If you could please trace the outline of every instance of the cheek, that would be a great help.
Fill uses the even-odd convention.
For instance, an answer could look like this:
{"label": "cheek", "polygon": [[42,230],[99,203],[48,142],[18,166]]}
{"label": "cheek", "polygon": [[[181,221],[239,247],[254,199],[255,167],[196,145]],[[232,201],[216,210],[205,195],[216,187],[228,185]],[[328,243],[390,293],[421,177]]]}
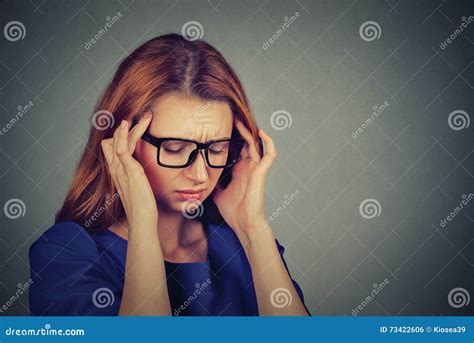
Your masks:
{"label": "cheek", "polygon": [[179,170],[175,169],[165,168],[156,164],[147,171],[147,175],[149,178],[150,183],[154,191],[158,191],[162,193],[170,192],[174,190],[179,186],[178,182],[179,178]]}
{"label": "cheek", "polygon": [[144,169],[154,194],[157,199],[162,198],[166,198],[167,195],[180,187],[179,176],[180,171],[176,169],[165,168],[160,166],[155,162],[147,165]]}
{"label": "cheek", "polygon": [[[214,188],[218,182],[219,179],[222,174],[223,170],[221,169],[219,169],[209,168],[209,175],[210,185]],[[212,191],[212,190],[213,189],[209,190]]]}

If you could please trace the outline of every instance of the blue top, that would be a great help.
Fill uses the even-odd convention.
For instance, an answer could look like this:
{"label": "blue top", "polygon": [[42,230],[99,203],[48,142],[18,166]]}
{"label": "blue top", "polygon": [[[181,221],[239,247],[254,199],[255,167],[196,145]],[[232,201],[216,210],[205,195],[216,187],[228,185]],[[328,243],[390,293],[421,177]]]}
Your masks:
{"label": "blue top", "polygon": [[[98,233],[91,233],[74,221],[66,221],[55,224],[43,233],[31,246],[29,251],[31,284],[29,291],[30,310],[32,315],[49,315],[53,316],[76,315],[118,315],[123,290],[125,266],[128,242],[109,230]],[[232,229],[227,224],[219,226],[203,222],[208,238],[208,249],[207,260],[203,262],[173,263],[165,260],[168,290],[173,316],[239,315],[258,316],[258,308],[250,265],[240,242]],[[301,300],[304,304],[303,294],[298,284],[291,279]],[[285,249],[276,241],[281,257],[288,271],[283,255]]]}

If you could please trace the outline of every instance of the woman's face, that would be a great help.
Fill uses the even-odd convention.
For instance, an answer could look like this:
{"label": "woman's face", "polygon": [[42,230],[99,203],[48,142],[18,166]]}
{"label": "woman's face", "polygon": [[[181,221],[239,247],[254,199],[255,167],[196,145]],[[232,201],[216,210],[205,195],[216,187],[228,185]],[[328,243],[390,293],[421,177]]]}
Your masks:
{"label": "woman's face", "polygon": [[[231,137],[233,125],[233,116],[229,105],[225,102],[209,101],[194,97],[189,97],[178,94],[168,94],[159,98],[152,108],[154,115],[147,132],[156,137],[169,137],[189,139],[203,143],[213,140]],[[190,166],[183,168],[168,168],[160,166],[157,162],[157,148],[141,138],[137,143],[134,156],[142,164],[158,203],[158,208],[163,210],[182,211],[184,201],[189,201],[189,197],[178,192],[184,190],[204,190],[197,202],[203,202],[212,192],[217,183],[224,168],[211,168],[207,165],[204,155],[204,149],[200,151],[195,160]]]}

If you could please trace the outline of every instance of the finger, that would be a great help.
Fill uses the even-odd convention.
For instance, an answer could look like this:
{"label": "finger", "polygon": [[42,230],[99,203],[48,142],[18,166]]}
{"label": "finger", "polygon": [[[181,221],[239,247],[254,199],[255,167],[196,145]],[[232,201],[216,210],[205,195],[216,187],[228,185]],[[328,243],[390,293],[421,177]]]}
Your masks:
{"label": "finger", "polygon": [[153,116],[151,111],[148,112],[150,113],[145,114],[134,127],[130,130],[129,134],[128,147],[130,153],[132,154],[134,151],[137,143],[147,129],[150,124],[152,120]]}
{"label": "finger", "polygon": [[129,124],[126,120],[122,120],[119,133],[117,137],[116,153],[120,161],[125,167],[129,167],[133,159],[130,154],[128,148],[128,132]]}
{"label": "finger", "polygon": [[265,156],[269,155],[275,158],[277,157],[277,153],[275,144],[274,143],[272,138],[267,134],[265,130],[261,129],[259,129],[259,135],[262,139],[264,143],[265,149]]}
{"label": "finger", "polygon": [[120,132],[121,128],[120,124],[115,130],[112,139],[112,148],[113,155],[112,162],[112,166],[115,166],[119,161],[118,157],[116,154],[116,149],[118,140],[118,136]]}
{"label": "finger", "polygon": [[112,139],[105,139],[101,141],[101,143],[102,151],[105,157],[106,161],[109,166],[110,167],[112,163],[113,155],[113,145]]}
{"label": "finger", "polygon": [[115,178],[115,170],[112,166],[113,156],[114,155],[113,150],[113,142],[112,138],[108,138],[110,139],[105,139],[101,141],[102,150],[106,160],[107,161],[108,171],[115,185],[117,184]]}
{"label": "finger", "polygon": [[264,175],[267,173],[277,156],[276,148],[274,143],[272,139],[263,129],[259,129],[259,135],[262,139],[264,144],[265,149],[265,153],[259,163],[255,168],[257,173]]}
{"label": "finger", "polygon": [[256,148],[255,142],[253,137],[251,133],[244,125],[239,119],[235,119],[235,124],[238,130],[241,135],[245,140],[247,144],[247,149],[244,150],[247,152],[251,159],[258,162],[261,158]]}

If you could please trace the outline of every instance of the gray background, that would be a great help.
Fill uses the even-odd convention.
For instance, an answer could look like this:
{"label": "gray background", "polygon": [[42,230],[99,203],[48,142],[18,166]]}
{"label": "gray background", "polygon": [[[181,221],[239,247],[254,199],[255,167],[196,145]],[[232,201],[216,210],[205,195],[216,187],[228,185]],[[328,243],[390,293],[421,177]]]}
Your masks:
{"label": "gray background", "polygon": [[[268,177],[266,191],[266,209],[269,216],[297,189],[300,194],[271,222],[275,235],[286,248],[285,256],[291,272],[303,289],[308,307],[314,315],[348,315],[371,294],[374,286],[388,280],[388,284],[358,315],[473,315],[474,299],[460,308],[450,306],[448,293],[459,286],[474,297],[474,239],[472,202],[443,227],[439,223],[460,203],[462,194],[473,194],[473,123],[461,130],[453,130],[448,123],[449,113],[461,109],[473,120],[474,50],[474,22],[443,50],[439,45],[459,27],[463,18],[474,14],[474,3],[470,1],[307,1],[133,1],[3,1],[0,6],[1,28],[13,20],[21,21],[27,30],[24,39],[13,42],[0,35],[0,124],[3,128],[16,114],[18,106],[33,102],[34,106],[1,137],[1,207],[10,199],[20,199],[25,205],[24,216],[11,220],[1,211],[0,262],[0,307],[29,279],[28,250],[31,243],[53,223],[53,216],[62,203],[86,140],[94,105],[123,57],[149,38],[170,32],[180,33],[186,22],[197,21],[203,26],[203,38],[220,50],[240,75],[259,125],[272,135],[277,145],[278,157]],[[372,41],[362,40],[358,29],[365,21],[376,21],[381,27],[381,37]],[[380,203],[379,215],[371,219],[363,218],[358,208],[363,200],[374,198]],[[355,139],[350,135],[371,116],[373,106],[386,102],[390,105]],[[118,11],[124,16],[88,50],[84,46]],[[291,126],[278,131],[271,122],[272,112],[286,110],[291,117]],[[25,293],[4,312],[8,315],[28,315],[28,299]],[[300,16],[266,50],[261,46],[297,11]]]}

